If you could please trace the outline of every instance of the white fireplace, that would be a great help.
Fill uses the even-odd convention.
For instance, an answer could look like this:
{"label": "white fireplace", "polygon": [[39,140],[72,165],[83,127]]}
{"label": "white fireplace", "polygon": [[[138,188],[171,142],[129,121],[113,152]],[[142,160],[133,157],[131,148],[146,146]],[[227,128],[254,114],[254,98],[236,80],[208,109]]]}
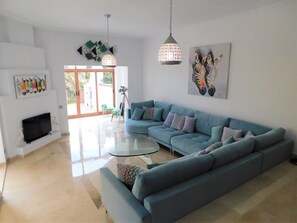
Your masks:
{"label": "white fireplace", "polygon": [[[61,137],[61,133],[58,131],[51,135],[44,137],[29,144],[20,145],[18,141],[20,132],[22,128],[22,120],[29,117],[48,112],[50,112],[52,117],[55,116],[57,122],[59,122],[57,90],[51,88],[51,78],[50,71],[46,69],[45,56],[44,49],[35,47],[34,34],[33,27],[29,25],[27,26],[21,25],[16,21],[0,18],[1,22],[0,23],[0,52],[0,126],[2,134],[3,145],[6,152],[6,157],[11,158],[18,155],[24,155],[35,150],[60,137]],[[39,74],[46,75],[47,83],[47,93],[37,96],[17,99],[14,82],[14,77],[20,75],[41,75]]]}

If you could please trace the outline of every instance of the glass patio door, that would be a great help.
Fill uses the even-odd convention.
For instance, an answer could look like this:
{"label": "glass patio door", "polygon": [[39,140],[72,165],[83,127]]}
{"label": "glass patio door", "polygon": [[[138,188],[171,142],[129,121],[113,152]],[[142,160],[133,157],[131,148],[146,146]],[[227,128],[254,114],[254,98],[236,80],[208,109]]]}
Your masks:
{"label": "glass patio door", "polygon": [[98,91],[97,94],[98,94],[98,98],[100,98],[99,103],[99,109],[102,109],[103,104],[104,105],[108,108],[113,108],[115,99],[114,98],[114,84],[113,73],[111,72],[97,72],[97,80],[98,78],[97,87]]}
{"label": "glass patio door", "polygon": [[67,72],[65,72],[65,78],[66,92],[67,106],[68,116],[74,116],[78,115],[77,100],[77,84],[75,72],[71,71]]}
{"label": "glass patio door", "polygon": [[103,114],[102,106],[113,108],[115,103],[114,88],[114,70],[90,69],[76,69],[65,69],[65,81],[66,89],[67,107],[68,117],[72,118],[90,116]]}
{"label": "glass patio door", "polygon": [[96,73],[94,72],[78,72],[78,82],[79,90],[78,94],[79,102],[79,106],[80,114],[82,114],[82,115],[95,113],[98,111],[97,100],[97,94],[96,81],[97,83],[96,77]]}

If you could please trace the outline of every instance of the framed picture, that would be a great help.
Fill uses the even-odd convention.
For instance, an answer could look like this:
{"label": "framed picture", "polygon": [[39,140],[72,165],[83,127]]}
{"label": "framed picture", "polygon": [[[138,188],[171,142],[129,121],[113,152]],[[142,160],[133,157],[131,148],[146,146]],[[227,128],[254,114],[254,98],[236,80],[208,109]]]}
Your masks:
{"label": "framed picture", "polygon": [[229,71],[230,57],[231,43],[226,43],[222,44],[210,45],[205,46],[195,47],[190,48],[189,55],[189,67],[188,90],[188,94],[198,95],[202,96],[226,99],[227,97]]}
{"label": "framed picture", "polygon": [[47,84],[46,75],[23,75],[19,76],[14,76],[15,87],[16,91],[16,97],[19,99],[30,97],[39,96],[44,94],[47,93]]}

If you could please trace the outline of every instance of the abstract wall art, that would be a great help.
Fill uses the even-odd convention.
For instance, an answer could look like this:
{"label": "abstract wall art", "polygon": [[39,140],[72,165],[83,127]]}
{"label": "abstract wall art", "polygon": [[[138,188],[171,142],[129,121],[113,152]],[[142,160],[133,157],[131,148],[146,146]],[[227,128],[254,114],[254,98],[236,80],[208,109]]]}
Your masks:
{"label": "abstract wall art", "polygon": [[15,87],[16,91],[16,96],[18,99],[30,97],[43,95],[43,94],[47,93],[47,84],[46,75],[24,75],[20,76],[14,76]]}
{"label": "abstract wall art", "polygon": [[89,60],[94,60],[100,63],[102,59],[104,53],[108,50],[113,54],[114,54],[114,49],[113,47],[107,48],[109,47],[101,42],[103,41],[94,42],[90,40],[87,42],[82,46],[77,49],[77,50],[80,54],[84,56]]}
{"label": "abstract wall art", "polygon": [[189,51],[189,67],[188,90],[188,94],[210,97],[226,99],[227,97],[228,83],[229,71],[230,57],[231,43],[224,43],[222,44],[211,45],[196,47],[191,47]]}

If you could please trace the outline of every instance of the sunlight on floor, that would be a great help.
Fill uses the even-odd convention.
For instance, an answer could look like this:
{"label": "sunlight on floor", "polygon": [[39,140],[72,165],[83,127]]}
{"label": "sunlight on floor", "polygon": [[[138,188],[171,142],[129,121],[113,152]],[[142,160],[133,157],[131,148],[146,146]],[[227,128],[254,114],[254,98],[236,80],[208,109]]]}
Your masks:
{"label": "sunlight on floor", "polygon": [[103,116],[99,116],[76,119],[69,119],[70,142],[71,154],[72,169],[72,173],[74,177],[84,175],[92,172],[99,169],[107,163],[112,157],[109,153],[110,150],[114,144],[116,136],[121,134],[125,134],[123,123],[118,120],[111,121],[111,115],[107,115]]}

